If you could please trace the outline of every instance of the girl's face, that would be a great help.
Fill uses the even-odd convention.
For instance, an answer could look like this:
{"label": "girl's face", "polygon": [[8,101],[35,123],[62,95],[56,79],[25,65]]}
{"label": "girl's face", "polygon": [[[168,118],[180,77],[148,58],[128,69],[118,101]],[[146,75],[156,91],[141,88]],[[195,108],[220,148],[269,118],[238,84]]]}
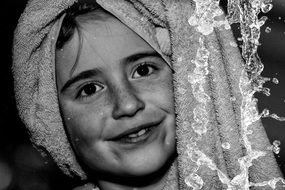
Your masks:
{"label": "girl's face", "polygon": [[69,42],[67,42],[63,49],[57,51],[56,62],[56,71],[58,95],[63,118],[65,124],[73,146],[80,159],[92,170],[102,174],[134,177],[146,175],[158,171],[175,152],[175,119],[172,84],[172,71],[166,63],[149,44],[114,17],[110,16],[102,21],[87,21],[81,25],[81,40],[77,30]]}

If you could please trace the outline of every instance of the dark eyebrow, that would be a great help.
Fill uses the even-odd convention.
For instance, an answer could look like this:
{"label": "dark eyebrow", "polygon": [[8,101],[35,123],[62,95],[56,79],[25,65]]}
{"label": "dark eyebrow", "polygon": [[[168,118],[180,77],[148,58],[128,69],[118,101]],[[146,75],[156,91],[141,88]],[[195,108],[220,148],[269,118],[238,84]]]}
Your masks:
{"label": "dark eyebrow", "polygon": [[[98,69],[95,68],[90,70],[84,71],[75,76],[70,78],[64,85],[60,91],[62,93],[74,83],[75,83],[78,81],[85,79],[90,78],[96,75],[100,72],[99,69]],[[161,57],[160,54],[155,51],[149,51],[151,52],[146,52],[138,53],[131,55],[123,59],[122,63],[131,63],[143,58],[148,57]]]}
{"label": "dark eyebrow", "polygon": [[134,54],[129,56],[124,59],[123,58],[123,62],[128,63],[134,62],[140,59],[147,57],[161,57],[161,55],[155,51],[151,51],[149,52],[145,52]]}
{"label": "dark eyebrow", "polygon": [[92,77],[98,74],[99,70],[97,69],[94,69],[90,70],[84,71],[73,77],[68,80],[64,85],[61,90],[61,94],[62,93],[74,83],[76,83],[78,81]]}

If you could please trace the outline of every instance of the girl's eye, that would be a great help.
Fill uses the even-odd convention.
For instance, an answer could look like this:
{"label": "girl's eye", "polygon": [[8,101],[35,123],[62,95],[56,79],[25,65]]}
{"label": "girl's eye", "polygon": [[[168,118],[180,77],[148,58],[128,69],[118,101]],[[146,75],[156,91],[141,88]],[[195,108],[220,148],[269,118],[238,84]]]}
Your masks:
{"label": "girl's eye", "polygon": [[86,97],[91,96],[96,93],[100,90],[104,88],[103,87],[98,85],[94,83],[91,83],[84,85],[80,90],[77,96],[77,97],[82,98]]}
{"label": "girl's eye", "polygon": [[155,69],[154,66],[146,63],[142,63],[144,64],[139,65],[136,69],[133,75],[134,78],[138,78],[142,77],[147,76],[153,73]]}

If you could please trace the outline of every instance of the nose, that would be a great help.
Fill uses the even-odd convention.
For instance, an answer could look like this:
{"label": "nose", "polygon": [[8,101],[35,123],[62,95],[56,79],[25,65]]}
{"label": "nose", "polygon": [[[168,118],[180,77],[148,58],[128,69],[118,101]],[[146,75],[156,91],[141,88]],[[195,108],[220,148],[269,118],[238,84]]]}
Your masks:
{"label": "nose", "polygon": [[140,111],[144,109],[145,105],[145,104],[137,95],[135,91],[135,90],[130,87],[124,85],[120,86],[116,86],[113,93],[114,94],[113,99],[114,97],[114,105],[112,113],[112,115],[114,119],[118,119],[126,117],[130,117],[134,116]]}

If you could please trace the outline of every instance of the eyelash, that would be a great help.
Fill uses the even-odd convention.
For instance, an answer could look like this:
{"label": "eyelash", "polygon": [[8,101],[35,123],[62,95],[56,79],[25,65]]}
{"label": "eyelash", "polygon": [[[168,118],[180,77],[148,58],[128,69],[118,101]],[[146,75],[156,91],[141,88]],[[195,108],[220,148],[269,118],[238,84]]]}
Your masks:
{"label": "eyelash", "polygon": [[[153,71],[149,74],[145,75],[147,76],[143,76],[141,77],[146,77],[150,75],[154,72],[158,70],[158,68],[152,64],[151,64],[148,62],[144,62],[140,64],[135,68],[135,69],[132,75],[133,78],[134,76],[134,75],[138,68],[142,66],[146,66],[150,67]],[[141,78],[140,76],[139,78]]]}
{"label": "eyelash", "polygon": [[[90,82],[86,84],[81,88],[80,89],[76,96],[77,99],[82,99],[87,98],[97,93],[98,91],[103,89],[104,87],[101,85],[99,85],[94,82]],[[139,64],[135,69],[132,75],[133,77],[135,74],[135,73],[139,67],[143,66],[147,66],[151,68],[152,70],[152,72],[147,74],[148,75],[142,76],[142,77],[146,77],[150,75],[157,70],[159,69],[153,65],[146,62]],[[89,95],[82,95],[82,92],[84,92],[85,88],[89,86],[87,85],[93,85],[94,88],[95,86],[95,92]],[[97,90],[98,87],[102,89]],[[141,78],[141,77],[137,77],[140,78]]]}
{"label": "eyelash", "polygon": [[[104,87],[101,85],[99,85],[94,82],[90,82],[86,84],[81,88],[80,89],[76,96],[76,98],[80,99],[87,98],[90,96],[92,96],[92,95],[97,93],[98,91],[103,89]],[[86,89],[89,85],[93,85],[94,88],[95,86],[95,92],[89,95],[88,94],[86,95],[82,95],[82,94]],[[96,89],[101,88],[98,90]]]}

